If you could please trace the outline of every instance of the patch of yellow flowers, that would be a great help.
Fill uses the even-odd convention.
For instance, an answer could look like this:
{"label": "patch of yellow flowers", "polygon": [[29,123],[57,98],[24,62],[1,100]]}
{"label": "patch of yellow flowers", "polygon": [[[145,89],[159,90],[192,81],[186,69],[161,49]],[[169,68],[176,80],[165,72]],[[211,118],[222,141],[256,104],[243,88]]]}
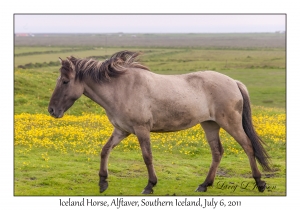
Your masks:
{"label": "patch of yellow flowers", "polygon": [[[22,153],[27,153],[33,148],[42,148],[53,149],[65,153],[71,152],[78,153],[82,153],[92,155],[98,155],[102,147],[106,142],[113,131],[113,127],[108,120],[107,115],[85,114],[81,116],[75,116],[67,115],[60,119],[56,119],[48,115],[40,114],[30,114],[23,113],[14,116],[14,126],[15,130],[14,135],[14,146],[22,146]],[[170,133],[151,133],[151,142],[153,150],[162,152],[173,153],[179,153],[189,155],[196,155],[203,146],[209,150],[206,140],[204,132],[201,127],[198,125],[186,130]],[[253,115],[253,121],[256,129],[261,138],[269,144],[285,144],[286,138],[286,125],[285,127],[286,118],[286,114],[275,114],[269,115],[263,114]],[[220,134],[222,144],[226,154],[236,154],[243,153],[243,150],[231,136],[221,129]],[[134,135],[130,135],[119,144],[115,149],[125,151],[140,150],[138,142]],[[45,152],[42,159],[48,160],[49,156]]]}

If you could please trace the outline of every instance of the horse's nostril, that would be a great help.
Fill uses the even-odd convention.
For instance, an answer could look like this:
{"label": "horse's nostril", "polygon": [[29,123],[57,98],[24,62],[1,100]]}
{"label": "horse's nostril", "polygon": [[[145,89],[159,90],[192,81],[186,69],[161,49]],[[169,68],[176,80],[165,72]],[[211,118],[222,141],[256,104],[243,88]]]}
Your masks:
{"label": "horse's nostril", "polygon": [[52,114],[53,114],[54,111],[53,108],[49,107],[48,110],[49,113]]}

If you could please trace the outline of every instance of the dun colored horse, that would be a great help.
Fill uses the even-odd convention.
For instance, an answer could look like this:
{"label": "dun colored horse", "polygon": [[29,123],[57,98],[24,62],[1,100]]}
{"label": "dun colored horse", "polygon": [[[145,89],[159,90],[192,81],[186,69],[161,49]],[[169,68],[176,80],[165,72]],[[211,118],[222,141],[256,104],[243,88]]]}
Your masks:
{"label": "dun colored horse", "polygon": [[101,161],[99,175],[100,179],[99,184],[101,194],[108,188],[108,158],[111,151],[119,142],[131,134],[136,134],[148,172],[148,183],[142,193],[146,194],[153,193],[153,188],[157,183],[157,177],[153,166],[150,139],[150,132],[173,132],[189,128],[199,123],[205,131],[206,137],[211,149],[212,161],[208,174],[204,182],[197,187],[196,191],[204,192],[213,184],[217,169],[224,151],[221,144],[219,133],[221,127],[231,135],[243,148],[249,159],[253,177],[260,192],[264,192],[266,183],[261,180],[261,174],[257,166],[256,159],[265,170],[270,170],[268,155],[262,145],[262,141],[257,134],[252,123],[249,95],[246,87],[242,83],[222,74],[211,71],[203,71],[179,75],[161,75],[151,72],[147,67],[136,61],[138,53],[126,51],[115,53],[111,58],[104,61],[98,61],[91,59],[80,59],[72,56],[63,61],[60,57],[61,66],[59,78],[49,104],[48,111],[54,117],[58,118],[63,117],[65,111],[69,109],[78,98],[83,94],[90,98],[104,108],[110,121],[114,127],[113,133],[101,151]]}

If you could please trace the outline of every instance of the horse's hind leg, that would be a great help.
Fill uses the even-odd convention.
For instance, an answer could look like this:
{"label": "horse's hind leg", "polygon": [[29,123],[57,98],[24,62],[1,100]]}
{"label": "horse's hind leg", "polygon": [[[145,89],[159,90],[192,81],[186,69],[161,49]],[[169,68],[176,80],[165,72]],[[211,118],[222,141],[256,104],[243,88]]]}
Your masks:
{"label": "horse's hind leg", "polygon": [[231,126],[227,126],[223,127],[242,147],[247,155],[249,160],[252,172],[252,175],[255,180],[259,191],[262,192],[265,190],[266,184],[265,182],[261,180],[261,174],[257,166],[257,165],[253,148],[252,144],[250,140],[246,134],[243,128],[241,123],[239,124],[232,124]]}
{"label": "horse's hind leg", "polygon": [[99,175],[100,180],[99,183],[100,193],[104,192],[108,187],[108,183],[106,179],[107,179],[108,175],[108,161],[109,155],[112,149],[113,148],[122,140],[128,136],[130,134],[119,130],[115,128],[115,129],[112,134],[108,141],[103,147],[101,153],[101,159]]}
{"label": "horse's hind leg", "polygon": [[196,191],[200,192],[204,192],[207,190],[207,186],[211,186],[213,184],[217,169],[221,160],[224,151],[220,141],[219,134],[220,127],[216,122],[212,121],[205,121],[207,122],[202,122],[201,125],[205,132],[207,140],[210,146],[212,154],[212,163],[209,170],[208,174],[205,180],[196,190]]}

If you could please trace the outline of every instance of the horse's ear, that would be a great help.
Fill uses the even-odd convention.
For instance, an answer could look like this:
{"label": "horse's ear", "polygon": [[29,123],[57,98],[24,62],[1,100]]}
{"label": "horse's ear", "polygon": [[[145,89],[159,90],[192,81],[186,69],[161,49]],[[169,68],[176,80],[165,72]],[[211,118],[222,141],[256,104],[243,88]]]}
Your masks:
{"label": "horse's ear", "polygon": [[62,65],[63,64],[63,60],[59,57],[60,64]]}
{"label": "horse's ear", "polygon": [[74,70],[75,70],[75,65],[72,60],[74,60],[74,57],[70,56],[72,57],[67,57],[67,61],[69,64],[71,69]]}

